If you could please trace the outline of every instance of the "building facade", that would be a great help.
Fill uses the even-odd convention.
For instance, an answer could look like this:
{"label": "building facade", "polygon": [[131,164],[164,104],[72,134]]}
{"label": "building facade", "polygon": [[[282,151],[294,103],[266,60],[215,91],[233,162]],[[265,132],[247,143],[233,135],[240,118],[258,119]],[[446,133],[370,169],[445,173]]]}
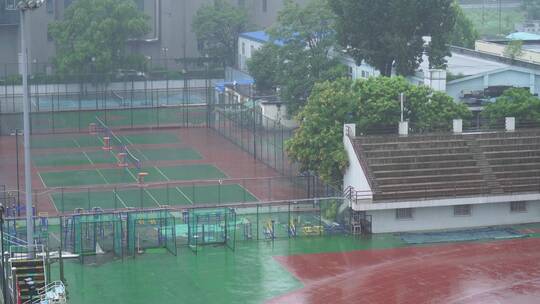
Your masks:
{"label": "building facade", "polygon": [[[149,17],[150,33],[141,39],[128,42],[130,49],[152,58],[154,62],[171,62],[173,58],[199,57],[197,39],[191,27],[196,11],[203,5],[212,3],[213,0],[134,0],[140,10],[144,11]],[[61,20],[67,7],[77,0],[46,0],[43,6],[29,14],[27,20],[29,59],[31,72],[46,72],[52,68],[48,64],[55,55],[54,41],[47,34],[48,24],[57,20]],[[20,39],[20,26],[19,13],[16,8],[16,0],[0,0],[0,75],[19,73]],[[228,0],[231,4],[246,9],[252,24],[255,28],[267,28],[276,20],[278,12],[283,8],[283,0]],[[298,0],[299,4],[307,1]]]}

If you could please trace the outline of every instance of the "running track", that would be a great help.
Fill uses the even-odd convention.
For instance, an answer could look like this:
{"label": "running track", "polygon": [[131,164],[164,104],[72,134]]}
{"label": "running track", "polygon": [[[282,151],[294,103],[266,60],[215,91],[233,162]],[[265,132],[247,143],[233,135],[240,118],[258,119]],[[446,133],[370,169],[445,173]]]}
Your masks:
{"label": "running track", "polygon": [[268,303],[330,303],[334,304],[369,303],[458,303],[462,304],[495,303],[540,303],[540,238],[532,238],[480,243],[465,243],[433,246],[354,251],[342,253],[329,253],[274,257],[304,284],[303,288],[273,299]]}

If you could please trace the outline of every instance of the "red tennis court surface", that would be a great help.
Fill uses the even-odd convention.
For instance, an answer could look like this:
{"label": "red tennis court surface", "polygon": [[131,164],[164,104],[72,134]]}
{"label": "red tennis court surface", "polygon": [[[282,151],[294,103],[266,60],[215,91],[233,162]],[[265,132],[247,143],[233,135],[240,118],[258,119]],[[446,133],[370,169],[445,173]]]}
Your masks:
{"label": "red tennis court surface", "polygon": [[304,288],[273,299],[269,303],[435,303],[540,303],[540,238],[525,239],[479,243],[467,243],[422,247],[412,247],[375,250],[367,250],[336,253],[315,254],[275,257],[278,261],[299,279],[304,284]]}

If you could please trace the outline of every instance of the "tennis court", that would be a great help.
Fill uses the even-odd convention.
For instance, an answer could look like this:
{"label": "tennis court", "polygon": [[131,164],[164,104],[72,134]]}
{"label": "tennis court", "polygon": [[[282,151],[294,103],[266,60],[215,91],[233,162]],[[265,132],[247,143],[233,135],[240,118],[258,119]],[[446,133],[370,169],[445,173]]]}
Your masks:
{"label": "tennis court", "polygon": [[61,212],[70,212],[78,208],[87,210],[97,207],[104,209],[147,208],[155,208],[165,206],[190,206],[200,204],[210,204],[222,202],[232,203],[249,202],[257,201],[256,197],[240,185],[236,184],[230,184],[226,185],[188,186],[175,186],[150,188],[135,187],[110,191],[96,191],[62,192],[53,193],[51,196],[56,209]]}

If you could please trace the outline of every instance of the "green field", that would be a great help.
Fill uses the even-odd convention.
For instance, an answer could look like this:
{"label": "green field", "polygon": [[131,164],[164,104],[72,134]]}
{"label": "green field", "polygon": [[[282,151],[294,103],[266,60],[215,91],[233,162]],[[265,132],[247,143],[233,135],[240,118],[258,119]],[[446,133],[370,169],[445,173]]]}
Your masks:
{"label": "green field", "polygon": [[501,8],[501,17],[499,20],[499,10],[496,8],[476,8],[472,9],[462,9],[466,15],[473,23],[481,37],[491,37],[489,38],[503,37],[512,32],[514,32],[515,24],[521,22],[525,19],[525,13],[519,8]]}

